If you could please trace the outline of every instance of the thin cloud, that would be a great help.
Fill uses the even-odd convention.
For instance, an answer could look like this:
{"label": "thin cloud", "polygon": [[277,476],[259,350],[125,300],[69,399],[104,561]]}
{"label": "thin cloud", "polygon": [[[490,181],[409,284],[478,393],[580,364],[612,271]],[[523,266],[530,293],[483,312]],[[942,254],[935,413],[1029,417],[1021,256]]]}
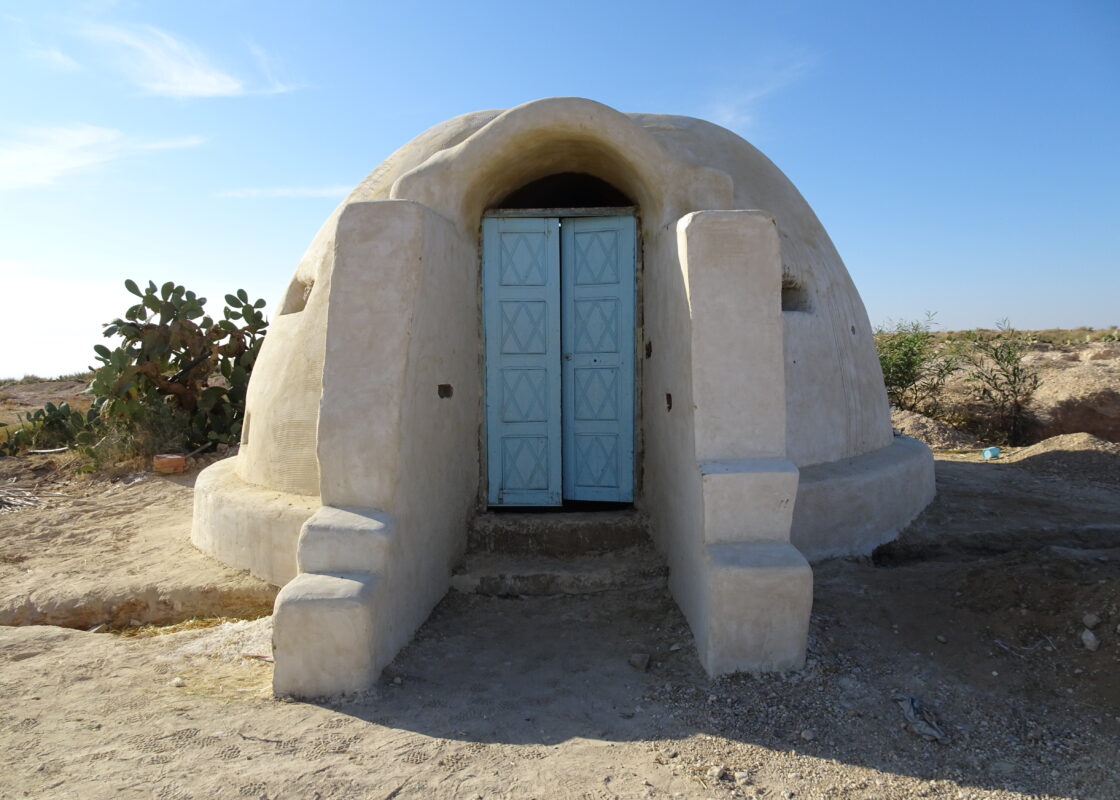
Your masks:
{"label": "thin cloud", "polygon": [[188,136],[171,139],[136,142],[132,146],[137,150],[161,150],[191,148],[205,144],[205,138],[198,136]]}
{"label": "thin cloud", "polygon": [[292,91],[297,85],[285,83],[277,78],[272,60],[263,48],[250,43],[249,48],[264,78],[265,86],[255,86],[218,66],[198,47],[165,31],[150,25],[130,27],[103,25],[92,25],[83,31],[86,38],[112,51],[121,68],[134,83],[152,94],[174,97],[231,97],[252,94],[277,94]]}
{"label": "thin cloud", "polygon": [[754,126],[756,118],[756,107],[761,100],[795,83],[816,66],[818,59],[815,54],[803,51],[787,57],[776,64],[759,70],[759,74],[743,88],[726,93],[709,106],[708,117],[714,122],[732,130],[741,130]]}
{"label": "thin cloud", "polygon": [[249,42],[248,47],[257,63],[261,73],[267,82],[267,87],[258,91],[264,94],[280,94],[301,88],[301,84],[290,84],[282,81],[276,77],[273,60],[269,55],[266,50],[253,42]]}
{"label": "thin cloud", "polygon": [[206,55],[193,46],[153,26],[142,26],[135,29],[104,25],[89,26],[84,32],[87,37],[96,43],[113,47],[120,56],[123,69],[136,84],[155,94],[177,97],[237,96],[246,92],[242,81],[212,65]]}
{"label": "thin cloud", "polygon": [[56,47],[31,46],[27,51],[31,59],[58,71],[73,72],[84,69],[80,63]]}
{"label": "thin cloud", "polygon": [[341,198],[349,194],[353,187],[341,185],[334,186],[306,187],[247,188],[221,191],[218,196],[230,198],[245,199],[270,198]]}
{"label": "thin cloud", "polygon": [[186,137],[164,140],[138,140],[127,136],[119,130],[83,124],[68,126],[22,128],[16,138],[0,140],[0,190],[11,190],[54,185],[66,176],[84,169],[123,158],[137,151],[176,149],[199,146],[203,141],[200,137]]}

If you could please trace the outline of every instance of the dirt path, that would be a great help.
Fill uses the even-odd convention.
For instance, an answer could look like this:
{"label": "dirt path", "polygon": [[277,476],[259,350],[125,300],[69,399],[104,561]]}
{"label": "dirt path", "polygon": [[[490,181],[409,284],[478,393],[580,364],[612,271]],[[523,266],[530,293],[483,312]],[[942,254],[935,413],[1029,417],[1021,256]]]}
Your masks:
{"label": "dirt path", "polygon": [[[1115,755],[1120,736],[1120,538],[1111,527],[1120,517],[1120,492],[1105,483],[1035,474],[1022,463],[982,464],[959,459],[938,461],[940,498],[899,541],[870,560],[817,564],[809,664],[798,674],[707,680],[697,661],[685,623],[670,598],[658,591],[515,600],[449,593],[417,637],[366,695],[317,704],[276,701],[269,694],[271,664],[242,656],[268,653],[269,618],[147,638],[129,638],[49,627],[0,628],[0,754],[0,797],[323,798],[903,798],[1120,797]],[[80,571],[84,525],[134,531],[155,519],[166,540],[185,541],[189,517],[166,518],[167,509],[141,484],[122,489],[141,500],[133,511],[97,502],[70,510],[69,526],[50,527],[42,510],[3,515],[4,543],[55,540],[74,562],[41,555],[37,569]],[[178,571],[191,557],[181,548],[169,563],[153,543],[137,536],[107,565],[97,542],[84,561],[85,580],[119,583],[131,570],[156,581],[159,567]],[[909,730],[897,697],[921,699],[946,741],[928,741]],[[1097,650],[1083,646],[1084,614],[1096,614]],[[647,672],[629,666],[632,652],[652,655]]]}

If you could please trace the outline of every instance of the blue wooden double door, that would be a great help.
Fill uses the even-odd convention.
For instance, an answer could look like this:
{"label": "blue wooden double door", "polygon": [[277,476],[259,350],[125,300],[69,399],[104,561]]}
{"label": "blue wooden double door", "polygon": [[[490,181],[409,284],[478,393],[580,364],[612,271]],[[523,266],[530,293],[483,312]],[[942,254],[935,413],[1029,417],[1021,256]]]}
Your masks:
{"label": "blue wooden double door", "polygon": [[485,345],[488,501],[491,506],[558,506],[566,500],[631,502],[634,489],[635,221],[632,216],[588,217],[486,217],[483,222],[483,302]]}

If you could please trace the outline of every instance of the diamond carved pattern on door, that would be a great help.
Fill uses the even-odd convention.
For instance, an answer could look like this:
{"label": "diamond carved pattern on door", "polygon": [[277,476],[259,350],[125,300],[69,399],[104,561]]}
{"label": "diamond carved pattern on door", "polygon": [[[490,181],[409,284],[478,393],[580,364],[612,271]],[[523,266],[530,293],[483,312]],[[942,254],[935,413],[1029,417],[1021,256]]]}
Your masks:
{"label": "diamond carved pattern on door", "polygon": [[502,470],[505,488],[511,490],[547,490],[549,482],[548,440],[544,437],[510,436],[502,438]]}
{"label": "diamond carved pattern on door", "polygon": [[617,284],[619,280],[618,235],[616,230],[577,232],[573,238],[577,251],[575,261],[576,272],[574,281],[576,285],[590,285]]}
{"label": "diamond carved pattern on door", "polygon": [[502,396],[501,405],[503,422],[541,422],[547,419],[548,376],[546,369],[518,369],[508,368],[502,370]]}
{"label": "diamond carved pattern on door", "polygon": [[573,370],[575,407],[575,419],[580,420],[589,420],[612,421],[618,419],[618,368],[607,367],[605,368],[582,368]]}
{"label": "diamond carved pattern on door", "polygon": [[580,487],[604,489],[618,488],[619,482],[618,445],[619,436],[612,434],[578,434],[574,437],[575,449],[574,459],[575,463],[574,473],[576,485]]}
{"label": "diamond carved pattern on door", "polygon": [[564,219],[561,227],[562,340],[565,357],[562,374],[564,498],[578,500],[628,502],[633,499],[634,452],[635,272],[635,222],[633,217],[588,217]]}
{"label": "diamond carved pattern on door", "polygon": [[507,301],[501,303],[501,353],[506,354],[544,354],[547,349],[547,323],[548,319],[547,304],[541,301]]}
{"label": "diamond carved pattern on door", "polygon": [[562,501],[562,475],[559,220],[554,218],[488,219],[483,220],[483,278],[488,503],[495,505],[559,505]]}
{"label": "diamond carved pattern on door", "polygon": [[619,349],[619,300],[612,298],[599,298],[586,300],[575,300],[574,305],[575,343],[574,351],[581,353],[617,353]]}
{"label": "diamond carved pattern on door", "polygon": [[545,286],[547,264],[546,249],[548,237],[538,232],[527,233],[519,232],[506,232],[501,234],[501,255],[500,284],[504,286]]}
{"label": "diamond carved pattern on door", "polygon": [[493,217],[483,220],[483,309],[486,355],[486,418],[488,501],[491,505],[560,505],[563,499],[626,502],[633,500],[634,448],[634,356],[635,222],[633,217]]}

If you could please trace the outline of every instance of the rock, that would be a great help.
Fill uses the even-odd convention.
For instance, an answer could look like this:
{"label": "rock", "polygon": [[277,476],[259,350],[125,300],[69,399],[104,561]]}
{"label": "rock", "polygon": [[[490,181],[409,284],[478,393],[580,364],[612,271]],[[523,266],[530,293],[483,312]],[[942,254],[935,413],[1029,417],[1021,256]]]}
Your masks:
{"label": "rock", "polygon": [[1082,622],[1086,628],[1091,630],[1095,628],[1100,624],[1101,620],[1099,616],[1093,613],[1086,613],[1082,618]]}
{"label": "rock", "polygon": [[750,785],[751,780],[750,773],[745,771],[736,771],[733,776],[737,785],[742,786]]}
{"label": "rock", "polygon": [[806,729],[801,731],[800,735],[802,740],[807,741],[812,741],[816,738],[816,734],[814,730],[810,729]]}
{"label": "rock", "polygon": [[224,443],[220,443],[215,447],[217,454],[226,454],[230,449],[228,444]]}
{"label": "rock", "polygon": [[891,409],[892,425],[905,435],[923,442],[934,450],[967,450],[979,447],[980,442],[974,437],[943,423],[913,412]]}
{"label": "rock", "polygon": [[1096,651],[1100,644],[1099,638],[1090,630],[1087,628],[1082,631],[1081,640],[1085,648],[1090,651]]}
{"label": "rock", "polygon": [[185,680],[180,676],[176,676],[170,681],[170,685],[177,688],[181,688],[185,686]]}
{"label": "rock", "polygon": [[650,662],[650,655],[647,653],[641,653],[637,652],[631,654],[628,660],[630,665],[636,669],[643,672],[647,670]]}
{"label": "rock", "polygon": [[141,627],[143,623],[139,620],[134,618],[130,620],[129,625],[131,627]]}
{"label": "rock", "polygon": [[948,642],[947,637],[942,634],[937,634],[936,639],[938,642],[944,644]]}
{"label": "rock", "polygon": [[675,652],[680,650],[682,646],[678,643],[674,643],[669,647],[669,651],[671,652]]}
{"label": "rock", "polygon": [[1016,775],[1020,769],[1014,764],[1007,761],[997,760],[989,763],[988,768],[989,771],[1006,778]]}
{"label": "rock", "polygon": [[403,681],[402,680],[399,676],[393,678],[393,684],[398,686],[402,685]]}
{"label": "rock", "polygon": [[725,777],[726,773],[726,768],[723,766],[712,766],[707,772],[707,776],[710,780],[719,781]]}

